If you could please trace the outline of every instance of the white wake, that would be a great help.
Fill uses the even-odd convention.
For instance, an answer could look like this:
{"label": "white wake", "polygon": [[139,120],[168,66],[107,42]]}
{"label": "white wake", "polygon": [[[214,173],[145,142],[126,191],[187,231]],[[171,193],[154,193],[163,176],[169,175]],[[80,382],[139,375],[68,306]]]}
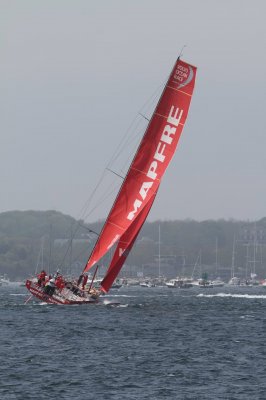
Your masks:
{"label": "white wake", "polygon": [[198,293],[197,297],[205,297],[209,298],[216,297],[223,297],[238,298],[255,299],[266,299],[266,295],[262,295],[238,294],[223,293],[211,294],[201,294],[203,293],[199,294]]}

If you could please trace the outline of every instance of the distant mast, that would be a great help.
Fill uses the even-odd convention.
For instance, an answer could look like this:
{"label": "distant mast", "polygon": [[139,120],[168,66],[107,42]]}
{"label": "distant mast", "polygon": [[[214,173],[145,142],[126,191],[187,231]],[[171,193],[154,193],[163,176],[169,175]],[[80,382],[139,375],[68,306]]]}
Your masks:
{"label": "distant mast", "polygon": [[159,275],[159,279],[161,276],[161,235],[160,222],[159,225],[159,236],[158,251],[158,261]]}
{"label": "distant mast", "polygon": [[235,277],[235,245],[236,239],[234,234],[233,246],[232,257],[231,277],[231,279]]}

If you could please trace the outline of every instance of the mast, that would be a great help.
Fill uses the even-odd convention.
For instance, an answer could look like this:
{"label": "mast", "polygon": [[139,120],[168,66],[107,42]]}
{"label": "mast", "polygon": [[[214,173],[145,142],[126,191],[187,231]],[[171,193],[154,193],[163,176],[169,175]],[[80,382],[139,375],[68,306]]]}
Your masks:
{"label": "mast", "polygon": [[159,275],[159,279],[161,276],[161,235],[160,222],[159,225],[159,235],[158,250],[158,261]]}
{"label": "mast", "polygon": [[[254,229],[253,246],[253,271],[250,273],[254,275],[253,276],[255,276],[256,266],[256,258],[257,242],[257,238],[256,223]],[[252,275],[250,276],[252,277]]]}
{"label": "mast", "polygon": [[245,277],[247,281],[248,278],[248,274],[249,258],[249,241],[246,245],[246,273]]}
{"label": "mast", "polygon": [[48,274],[50,274],[52,265],[52,224],[50,224],[49,239],[49,252],[48,269]]}
{"label": "mast", "polygon": [[95,270],[91,281],[90,284],[89,288],[88,293],[90,293],[91,289],[97,273],[99,267],[98,264]]}
{"label": "mast", "polygon": [[[35,274],[36,276],[37,272],[39,269],[42,270],[44,269],[44,244],[45,236],[42,236],[41,241],[41,245],[37,260],[37,262],[35,270]],[[40,267],[41,264],[41,269]]]}
{"label": "mast", "polygon": [[231,278],[234,278],[235,276],[235,242],[236,238],[235,240],[235,234],[234,237],[233,244],[232,259],[231,274]]}
{"label": "mast", "polygon": [[215,249],[215,263],[216,277],[218,277],[218,239],[216,236]]}
{"label": "mast", "polygon": [[71,224],[71,229],[70,244],[69,260],[69,273],[70,275],[72,271],[72,267],[73,253],[73,237],[72,226]]}

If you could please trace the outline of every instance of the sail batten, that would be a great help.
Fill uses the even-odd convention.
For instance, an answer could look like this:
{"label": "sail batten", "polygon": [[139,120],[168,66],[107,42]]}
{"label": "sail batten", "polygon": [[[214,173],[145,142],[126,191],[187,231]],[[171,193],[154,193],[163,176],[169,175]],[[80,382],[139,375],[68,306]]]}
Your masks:
{"label": "sail batten", "polygon": [[[126,176],[100,235],[83,271],[87,271],[117,242],[119,247],[122,241],[128,243],[126,250],[130,250],[147,216],[159,187],[161,180],[168,165],[172,158],[175,151],[186,120],[195,82],[196,68],[178,59],[172,71],[153,114]],[[120,267],[122,260],[115,251],[116,257],[112,260],[108,275],[113,277]],[[111,281],[111,277],[105,286],[107,288]]]}
{"label": "sail batten", "polygon": [[190,94],[180,89],[177,89],[171,86],[167,86],[168,88],[174,90],[174,91],[182,93],[190,97],[192,97],[192,94]]}

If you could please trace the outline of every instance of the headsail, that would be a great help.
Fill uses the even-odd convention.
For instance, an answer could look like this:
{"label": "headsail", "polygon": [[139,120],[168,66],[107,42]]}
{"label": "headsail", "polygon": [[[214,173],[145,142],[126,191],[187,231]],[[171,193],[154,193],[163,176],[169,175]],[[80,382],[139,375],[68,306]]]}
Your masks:
{"label": "headsail", "polygon": [[101,288],[104,292],[108,292],[113,283],[120,271],[140,231],[144,223],[153,203],[156,196],[156,192],[151,198],[147,204],[139,214],[134,220],[130,226],[121,237],[117,245],[115,252],[108,270],[101,284]]}
{"label": "headsail", "polygon": [[[149,210],[159,186],[162,177],[174,153],[184,125],[186,120],[195,82],[196,68],[178,59],[172,71],[159,101],[134,158],[105,224],[88,261],[84,269],[84,272],[88,271],[99,259],[103,257],[114,244],[120,239],[122,240],[125,233],[130,235],[132,246],[135,239],[133,232],[137,230],[136,235],[140,228],[136,229],[133,225],[141,227],[146,218]],[[129,244],[128,249],[132,247]],[[129,233],[126,232],[130,229]]]}

